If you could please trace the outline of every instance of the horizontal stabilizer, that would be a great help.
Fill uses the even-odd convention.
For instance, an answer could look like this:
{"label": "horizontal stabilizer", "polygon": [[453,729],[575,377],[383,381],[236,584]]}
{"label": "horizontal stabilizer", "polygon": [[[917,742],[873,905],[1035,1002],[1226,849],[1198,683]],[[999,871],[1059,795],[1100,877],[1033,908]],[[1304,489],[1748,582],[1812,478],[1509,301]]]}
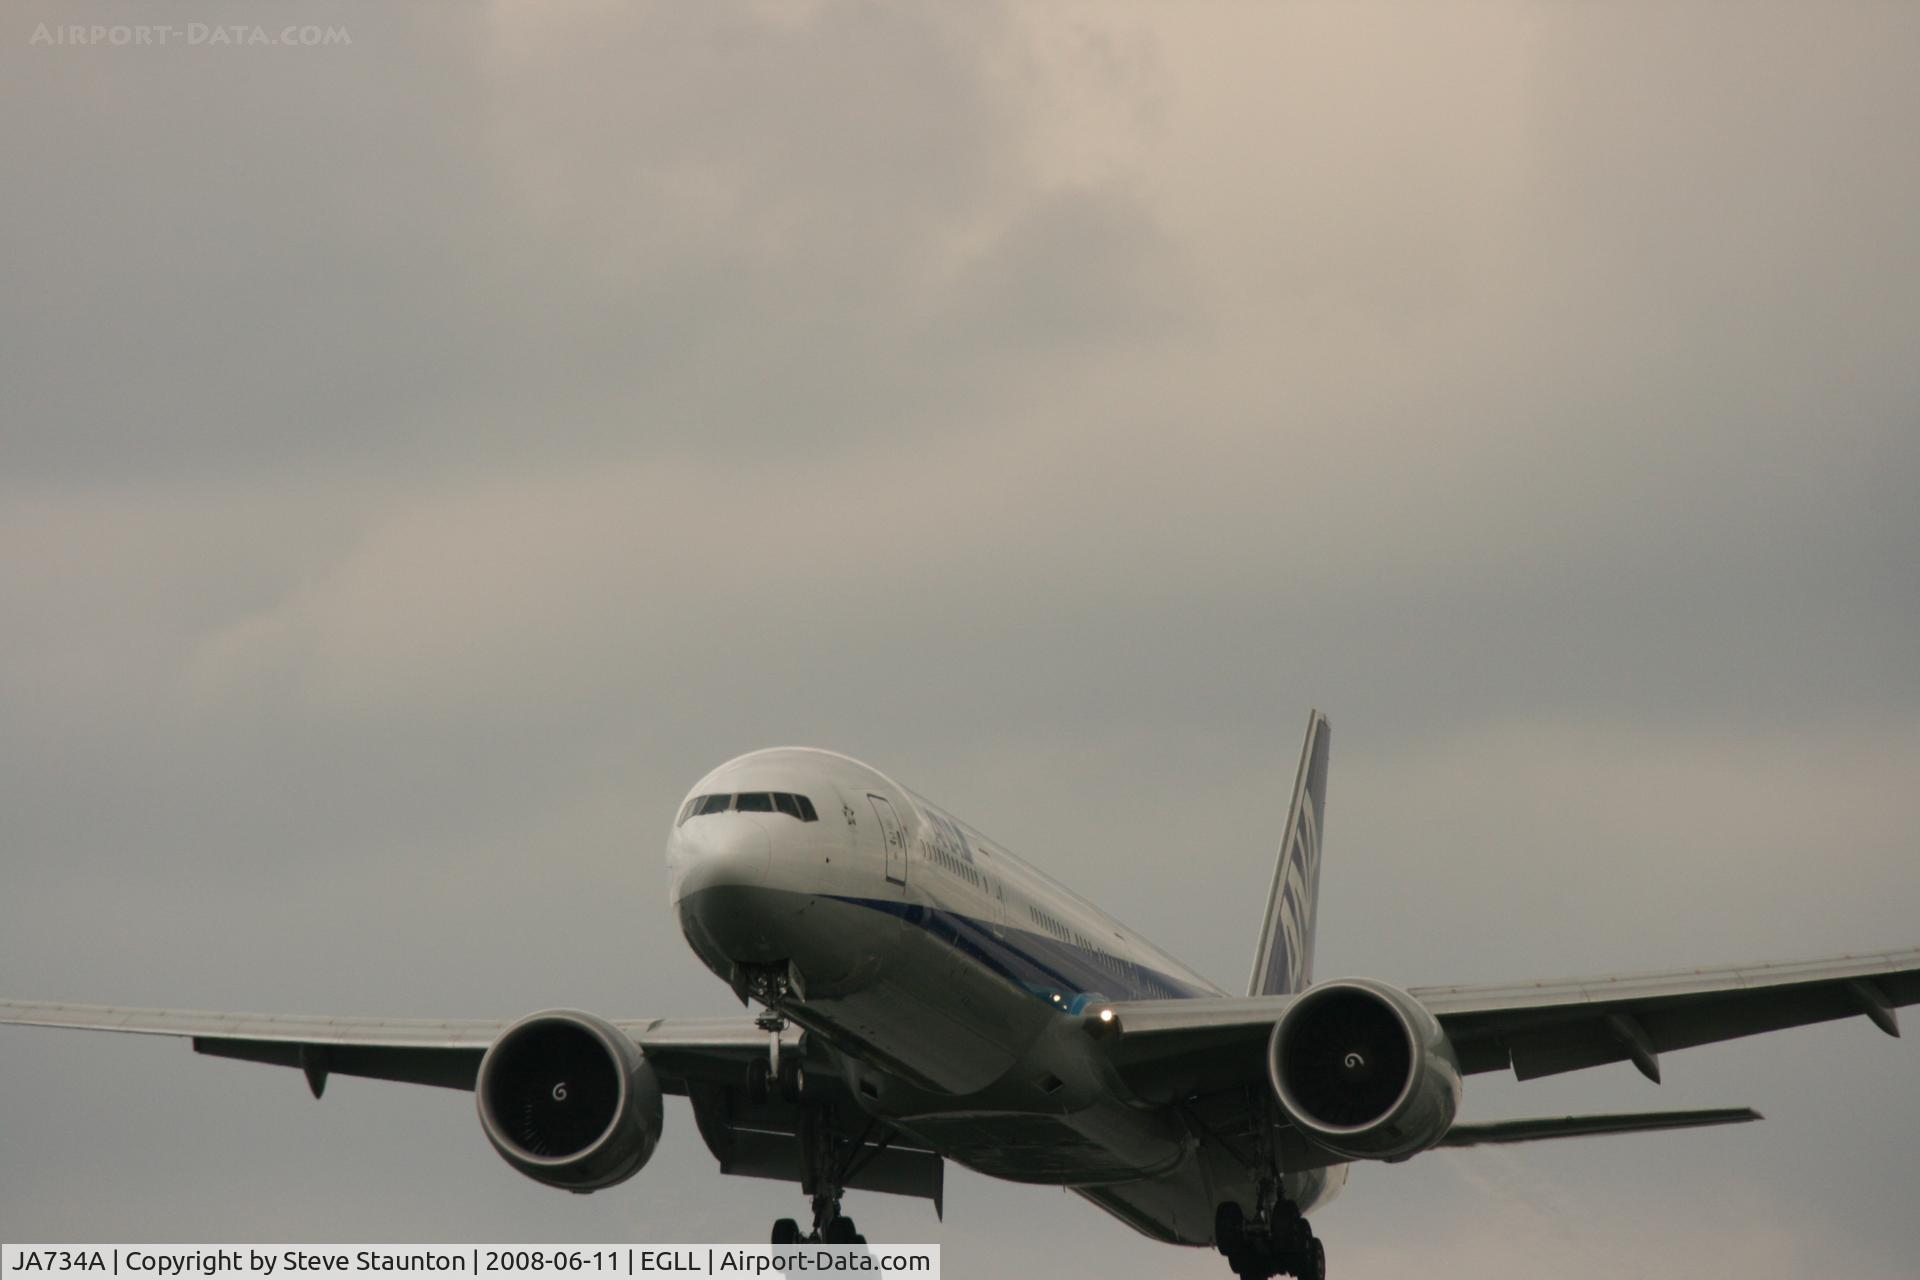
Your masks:
{"label": "horizontal stabilizer", "polygon": [[1560,1138],[1701,1127],[1757,1121],[1763,1117],[1751,1108],[1727,1108],[1524,1119],[1478,1124],[1455,1124],[1438,1145],[1452,1147],[1513,1143]]}

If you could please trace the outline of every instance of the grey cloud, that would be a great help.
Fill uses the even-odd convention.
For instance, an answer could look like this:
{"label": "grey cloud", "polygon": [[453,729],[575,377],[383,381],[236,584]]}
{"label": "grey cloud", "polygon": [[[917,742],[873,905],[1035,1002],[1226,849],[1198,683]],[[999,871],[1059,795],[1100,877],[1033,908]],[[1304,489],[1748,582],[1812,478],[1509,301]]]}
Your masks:
{"label": "grey cloud", "polygon": [[[791,453],[800,441],[856,440],[959,399],[976,408],[1006,400],[1015,370],[1079,339],[1044,313],[1075,304],[1066,322],[1134,304],[1128,288],[1151,232],[1138,208],[1047,193],[1018,149],[1018,74],[990,89],[977,67],[1010,38],[994,11],[949,15],[829,8],[772,25],[728,11],[647,9],[616,39],[581,13],[494,14],[477,25],[351,9],[357,43],[295,66],[163,55],[115,67],[114,95],[94,97],[52,57],[26,64],[30,82],[66,128],[16,132],[11,159],[42,174],[15,215],[33,252],[13,262],[12,296],[35,303],[8,316],[8,377],[25,412],[10,444],[14,480],[221,467],[344,464],[376,452],[416,471],[479,455],[523,460],[553,449],[697,451],[718,442]],[[969,319],[964,377],[941,316],[956,289]],[[977,268],[940,266],[980,235],[1012,245]],[[1066,217],[1094,236],[1035,241]],[[1022,296],[1017,278],[1044,268],[1053,285]],[[355,95],[336,103],[324,88],[351,79]],[[152,157],[179,151],[185,163],[162,173]]]}

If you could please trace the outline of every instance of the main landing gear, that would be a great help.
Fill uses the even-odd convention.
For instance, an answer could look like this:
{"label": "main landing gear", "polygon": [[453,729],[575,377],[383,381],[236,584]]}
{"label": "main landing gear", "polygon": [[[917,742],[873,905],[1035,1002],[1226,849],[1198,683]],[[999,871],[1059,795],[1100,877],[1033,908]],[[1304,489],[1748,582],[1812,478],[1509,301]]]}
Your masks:
{"label": "main landing gear", "polygon": [[825,1128],[802,1123],[802,1139],[808,1152],[808,1178],[803,1187],[811,1192],[813,1230],[804,1235],[795,1219],[783,1218],[774,1221],[770,1242],[776,1246],[818,1243],[833,1245],[866,1245],[867,1239],[858,1232],[852,1219],[842,1214],[841,1203],[845,1180],[851,1175],[845,1160],[835,1160],[837,1143],[828,1134],[824,1143],[823,1159],[816,1163],[815,1143],[808,1141],[808,1128]]}
{"label": "main landing gear", "polygon": [[776,1246],[816,1243],[847,1245],[866,1245],[866,1238],[858,1233],[853,1220],[841,1215],[839,1198],[817,1195],[813,1199],[815,1225],[812,1232],[803,1234],[796,1219],[782,1218],[775,1221],[771,1234],[771,1243]]}
{"label": "main landing gear", "polygon": [[866,1245],[866,1238],[858,1232],[853,1220],[843,1215],[840,1202],[847,1182],[886,1146],[889,1135],[870,1147],[867,1140],[875,1126],[871,1123],[861,1137],[849,1140],[836,1136],[831,1126],[831,1115],[822,1107],[803,1107],[798,1133],[805,1165],[802,1187],[811,1197],[813,1221],[812,1233],[803,1235],[797,1222],[789,1217],[777,1220],[772,1227],[771,1242],[774,1246],[814,1243],[837,1245]]}
{"label": "main landing gear", "polygon": [[1325,1252],[1321,1241],[1313,1234],[1308,1223],[1289,1202],[1282,1200],[1264,1222],[1246,1220],[1238,1203],[1228,1202],[1219,1206],[1215,1219],[1215,1244],[1240,1280],[1267,1280],[1280,1274],[1303,1280],[1326,1280]]}
{"label": "main landing gear", "polygon": [[871,1118],[857,1136],[849,1136],[849,1127],[836,1128],[833,1108],[808,1099],[805,1073],[796,1057],[781,1058],[778,1036],[786,1021],[772,1009],[759,1022],[771,1032],[769,1057],[755,1061],[749,1073],[748,1092],[754,1103],[765,1102],[775,1091],[798,1111],[796,1135],[802,1154],[802,1190],[812,1198],[812,1230],[804,1234],[795,1218],[780,1218],[772,1225],[771,1242],[775,1247],[814,1243],[834,1245],[866,1245],[853,1220],[842,1213],[841,1201],[846,1185],[872,1160],[887,1148],[893,1132]]}

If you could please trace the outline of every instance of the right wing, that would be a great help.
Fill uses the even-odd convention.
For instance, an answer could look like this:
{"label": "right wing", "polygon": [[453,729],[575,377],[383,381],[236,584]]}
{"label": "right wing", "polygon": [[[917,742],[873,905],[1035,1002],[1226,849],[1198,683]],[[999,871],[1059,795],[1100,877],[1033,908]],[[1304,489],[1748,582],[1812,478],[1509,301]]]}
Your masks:
{"label": "right wing", "polygon": [[[0,1001],[0,1025],[35,1026],[188,1038],[197,1053],[301,1069],[315,1098],[321,1095],[329,1074],[340,1074],[472,1091],[484,1052],[511,1023],[499,1020],[439,1020],[267,1015]],[[689,1096],[700,1134],[726,1174],[804,1182],[802,1150],[806,1122],[804,1110],[778,1095],[758,1097],[748,1084],[750,1063],[768,1055],[770,1033],[746,1016],[613,1021],[612,1025],[639,1046],[657,1073],[664,1092]],[[825,1115],[828,1135],[851,1153],[847,1187],[929,1198],[941,1210],[944,1168],[941,1156],[866,1118],[827,1063],[808,1061],[806,1095],[815,1115]],[[801,1033],[791,1026],[781,1032],[782,1055],[804,1055]]]}
{"label": "right wing", "polygon": [[[198,1053],[303,1069],[316,1097],[331,1073],[471,1090],[484,1052],[510,1023],[498,1020],[432,1020],[248,1014],[0,1001],[0,1025],[36,1026],[189,1038]],[[768,1034],[743,1015],[734,1017],[616,1021],[613,1025],[632,1039],[654,1065],[667,1092],[685,1094],[691,1080],[744,1078],[747,1062],[768,1050]],[[783,1047],[797,1046],[798,1032],[783,1034]]]}

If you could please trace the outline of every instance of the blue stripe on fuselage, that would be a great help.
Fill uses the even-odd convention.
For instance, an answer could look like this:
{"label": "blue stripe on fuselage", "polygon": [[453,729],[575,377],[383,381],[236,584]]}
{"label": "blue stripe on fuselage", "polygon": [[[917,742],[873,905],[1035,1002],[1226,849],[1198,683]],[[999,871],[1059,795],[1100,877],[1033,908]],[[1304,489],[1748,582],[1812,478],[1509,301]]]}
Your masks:
{"label": "blue stripe on fuselage", "polygon": [[836,895],[829,895],[834,900],[891,914],[945,942],[997,974],[1045,999],[1057,993],[1065,1000],[1093,993],[1114,1000],[1142,1000],[1200,997],[1214,992],[1119,956],[1103,953],[1043,934],[1006,926],[997,932],[989,922],[921,904]]}

